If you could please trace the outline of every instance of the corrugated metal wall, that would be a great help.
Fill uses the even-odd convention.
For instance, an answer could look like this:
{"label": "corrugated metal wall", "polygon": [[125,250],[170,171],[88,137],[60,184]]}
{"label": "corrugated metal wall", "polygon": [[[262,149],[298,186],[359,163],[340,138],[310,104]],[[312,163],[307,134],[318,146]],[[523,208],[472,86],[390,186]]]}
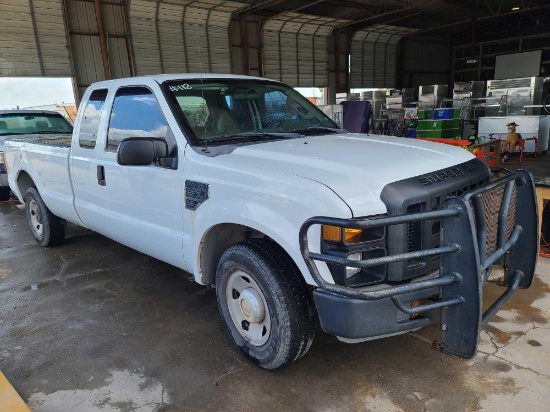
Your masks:
{"label": "corrugated metal wall", "polygon": [[136,72],[137,75],[164,73],[206,72],[221,73],[231,73],[231,45],[229,27],[232,13],[248,6],[243,3],[215,0],[184,1],[180,4],[165,3],[148,0],[132,0],[129,5],[129,18]]}
{"label": "corrugated metal wall", "polygon": [[[295,86],[325,87],[329,85],[329,59],[327,39],[333,30],[349,21],[296,13],[284,13],[269,19],[261,29],[261,18],[257,16],[236,17],[231,23],[232,15],[248,6],[244,3],[220,0],[172,0],[168,2],[151,0],[5,0],[0,0],[0,10],[3,20],[0,26],[0,76],[73,76],[80,96],[91,83],[105,79],[149,74],[187,72],[241,73],[275,78]],[[340,50],[332,53],[332,59],[338,58],[340,70],[333,64],[331,88],[335,84],[346,87],[347,69]]]}
{"label": "corrugated metal wall", "polygon": [[415,30],[395,26],[385,25],[377,25],[365,30],[361,30],[355,33],[352,39],[351,46],[351,65],[350,72],[352,88],[392,88],[396,86],[397,46],[404,34],[414,32]]}
{"label": "corrugated metal wall", "polygon": [[110,0],[108,4],[101,4],[101,16],[107,43],[107,54],[108,74],[105,73],[100,44],[100,36],[94,3],[87,0],[67,0],[66,5],[69,36],[79,96],[81,96],[87,87],[94,82],[104,80],[109,77],[114,78],[127,77],[133,74],[129,52],[129,39],[126,21],[125,9],[123,0]]}
{"label": "corrugated metal wall", "polygon": [[416,36],[403,39],[401,46],[402,53],[401,84],[405,87],[416,87],[421,85],[444,84],[448,84],[452,82],[452,78],[450,78],[450,56],[451,50],[449,38],[438,38],[430,36]]}
{"label": "corrugated metal wall", "polygon": [[262,59],[261,16],[245,16],[241,18],[232,20],[230,27],[232,49],[231,51],[232,73],[237,74],[243,74],[255,76],[263,76]]}
{"label": "corrugated metal wall", "polygon": [[0,0],[0,76],[62,76],[67,77],[72,75],[66,37],[62,0]]}
{"label": "corrugated metal wall", "polygon": [[284,13],[268,20],[264,25],[262,34],[264,49],[264,76],[276,79],[295,87],[328,87],[328,59],[327,38],[335,27],[348,21],[296,13]]}

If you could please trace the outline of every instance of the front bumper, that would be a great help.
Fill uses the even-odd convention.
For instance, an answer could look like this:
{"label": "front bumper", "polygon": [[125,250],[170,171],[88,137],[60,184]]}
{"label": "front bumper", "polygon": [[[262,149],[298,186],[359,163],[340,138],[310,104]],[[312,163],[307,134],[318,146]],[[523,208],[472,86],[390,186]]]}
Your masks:
{"label": "front bumper", "polygon": [[[300,231],[301,252],[313,278],[320,287],[313,292],[323,330],[338,336],[352,339],[371,338],[414,330],[433,322],[439,322],[442,326],[441,349],[465,358],[471,358],[476,352],[480,331],[518,288],[527,288],[531,285],[538,255],[538,233],[535,191],[531,174],[525,171],[512,172],[504,171],[507,176],[444,201],[441,208],[427,212],[373,219],[342,219],[315,217],[306,221]],[[369,229],[441,218],[441,241],[439,247],[357,261],[309,251],[307,232],[311,226],[324,224],[350,228]],[[400,262],[428,256],[441,256],[441,267],[436,277],[380,287],[359,289],[329,283],[319,275],[314,259],[337,265],[364,268]],[[486,311],[482,313],[483,285],[488,281],[489,269],[494,263],[504,267],[504,283],[508,288]],[[425,299],[419,304],[418,298]]]}
{"label": "front bumper", "polygon": [[[337,336],[341,338],[365,340],[372,339],[404,333],[421,328],[437,321],[439,319],[426,316],[413,318],[409,315],[397,309],[391,298],[372,300],[360,300],[328,292],[321,288],[316,288],[313,293],[322,329],[326,332]],[[411,302],[438,296],[440,290],[436,287],[431,289],[403,294],[397,297],[402,304],[410,307]]]}

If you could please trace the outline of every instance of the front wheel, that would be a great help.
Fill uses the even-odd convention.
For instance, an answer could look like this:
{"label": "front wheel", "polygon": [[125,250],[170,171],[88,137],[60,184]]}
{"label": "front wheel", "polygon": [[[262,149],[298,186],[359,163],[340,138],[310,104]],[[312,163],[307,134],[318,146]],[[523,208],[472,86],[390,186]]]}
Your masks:
{"label": "front wheel", "polygon": [[52,214],[43,201],[38,191],[34,186],[27,190],[24,200],[28,224],[35,239],[39,244],[46,247],[51,246],[55,246],[61,244],[65,236],[66,224],[64,220]]}
{"label": "front wheel", "polygon": [[305,354],[313,341],[315,326],[312,306],[307,288],[293,262],[279,246],[267,239],[255,239],[236,244],[224,252],[218,264],[216,279],[216,290],[218,303],[222,318],[232,340],[245,356],[264,369],[273,370],[295,361]]}

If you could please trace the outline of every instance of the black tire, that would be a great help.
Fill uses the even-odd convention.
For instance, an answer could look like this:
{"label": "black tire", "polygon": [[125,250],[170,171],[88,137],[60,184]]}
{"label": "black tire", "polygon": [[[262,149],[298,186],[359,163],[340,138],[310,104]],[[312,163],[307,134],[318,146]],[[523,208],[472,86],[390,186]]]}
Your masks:
{"label": "black tire", "polygon": [[11,196],[11,192],[9,187],[0,187],[0,201],[6,201],[10,200]]}
{"label": "black tire", "polygon": [[[313,307],[307,287],[293,262],[283,249],[269,239],[255,239],[238,243],[225,251],[218,264],[216,278],[216,291],[218,303],[223,321],[232,340],[245,356],[264,369],[273,370],[294,362],[303,356],[309,349],[314,337],[315,327]],[[260,287],[266,302],[270,321],[270,331],[266,342],[260,346],[252,344],[238,329],[231,317],[227,294],[228,278],[241,270]]]}
{"label": "black tire", "polygon": [[[35,240],[41,245],[45,247],[60,245],[64,240],[66,229],[66,221],[51,213],[43,201],[38,191],[35,187],[30,187],[25,194],[25,207],[28,223]],[[33,220],[38,222],[38,224],[33,224]]]}

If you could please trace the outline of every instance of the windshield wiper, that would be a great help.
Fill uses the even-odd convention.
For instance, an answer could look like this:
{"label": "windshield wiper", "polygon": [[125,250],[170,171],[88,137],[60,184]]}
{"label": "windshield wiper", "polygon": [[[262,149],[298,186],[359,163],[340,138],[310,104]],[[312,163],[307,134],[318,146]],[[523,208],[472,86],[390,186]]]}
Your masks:
{"label": "windshield wiper", "polygon": [[248,138],[274,139],[295,138],[304,137],[299,134],[294,132],[245,132],[243,133],[236,133],[228,135],[221,136],[208,139],[207,138],[208,142],[218,142],[222,141],[224,142],[228,141],[241,140]]}
{"label": "windshield wiper", "polygon": [[342,129],[328,127],[320,126],[311,126],[305,128],[293,130],[288,132],[288,133],[309,134],[307,133],[318,132],[343,133]]}

